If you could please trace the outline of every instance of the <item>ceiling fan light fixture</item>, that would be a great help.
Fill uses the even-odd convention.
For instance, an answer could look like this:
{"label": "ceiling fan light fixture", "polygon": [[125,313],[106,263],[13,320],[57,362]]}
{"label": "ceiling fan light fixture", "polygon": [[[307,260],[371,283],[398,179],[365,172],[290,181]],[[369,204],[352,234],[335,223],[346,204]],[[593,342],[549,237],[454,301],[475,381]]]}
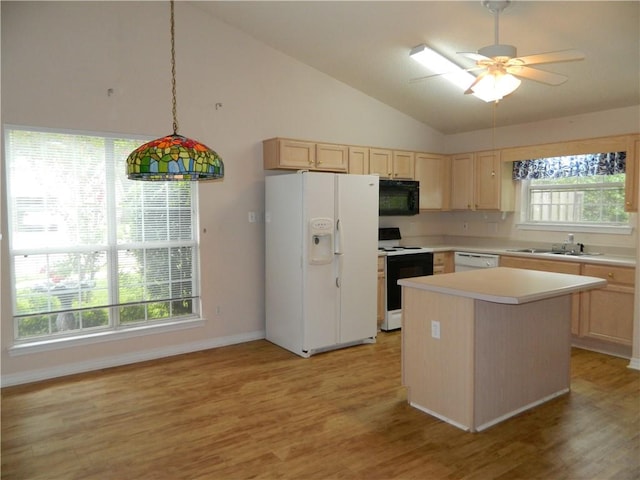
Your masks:
{"label": "ceiling fan light fixture", "polygon": [[487,102],[497,101],[514,92],[521,85],[521,80],[510,74],[499,71],[494,71],[485,76],[475,85],[470,88],[476,96]]}

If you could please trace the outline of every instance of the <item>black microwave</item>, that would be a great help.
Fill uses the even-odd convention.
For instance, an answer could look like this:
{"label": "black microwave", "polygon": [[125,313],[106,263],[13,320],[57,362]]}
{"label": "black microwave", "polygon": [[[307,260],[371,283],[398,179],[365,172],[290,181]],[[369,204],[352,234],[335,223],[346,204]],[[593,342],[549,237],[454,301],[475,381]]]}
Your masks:
{"label": "black microwave", "polygon": [[419,213],[419,182],[406,180],[387,180],[381,179],[379,182],[379,216],[396,216],[405,215],[403,216],[415,215]]}

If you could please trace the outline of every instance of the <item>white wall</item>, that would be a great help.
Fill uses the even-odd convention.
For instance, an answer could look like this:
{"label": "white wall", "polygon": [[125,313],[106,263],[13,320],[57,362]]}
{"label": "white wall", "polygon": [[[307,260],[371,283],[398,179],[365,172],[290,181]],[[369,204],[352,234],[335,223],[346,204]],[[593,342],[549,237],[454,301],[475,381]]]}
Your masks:
{"label": "white wall", "polygon": [[[13,335],[10,289],[1,292],[2,381],[4,385],[262,337],[264,332],[264,224],[247,222],[247,211],[263,212],[264,179],[261,140],[275,136],[436,152],[486,149],[487,131],[447,137],[361,93],[267,47],[205,14],[196,3],[176,2],[178,114],[181,133],[200,140],[222,154],[227,172],[223,181],[199,184],[202,286],[204,327],[20,356],[9,355]],[[168,17],[167,2],[1,2],[1,6],[2,32],[2,123],[69,129],[145,134],[154,138],[171,132]],[[635,131],[604,114],[504,129],[514,142],[503,145],[539,143]],[[422,214],[412,220],[398,220],[415,234],[438,236],[455,232],[460,219],[454,214]],[[8,247],[5,237],[0,258],[2,286],[10,285]],[[6,232],[6,203],[2,197],[2,232]],[[625,119],[638,114],[637,109],[623,112]],[[511,236],[511,227],[502,227],[501,235]]]}
{"label": "white wall", "polygon": [[[201,260],[204,327],[20,356],[9,355],[13,335],[10,289],[2,288],[2,384],[8,384],[255,338],[264,335],[264,224],[247,222],[247,211],[263,212],[264,179],[261,140],[275,136],[436,151],[444,149],[444,137],[436,131],[363,94],[261,44],[203,13],[196,3],[176,2],[176,41],[179,132],[208,144],[224,158],[226,173],[224,181],[199,184],[201,233]],[[2,123],[56,128],[146,134],[155,138],[171,132],[168,2],[1,2],[2,13]],[[2,242],[2,285],[10,285],[7,241]],[[3,201],[1,232],[6,232],[6,209]]]}

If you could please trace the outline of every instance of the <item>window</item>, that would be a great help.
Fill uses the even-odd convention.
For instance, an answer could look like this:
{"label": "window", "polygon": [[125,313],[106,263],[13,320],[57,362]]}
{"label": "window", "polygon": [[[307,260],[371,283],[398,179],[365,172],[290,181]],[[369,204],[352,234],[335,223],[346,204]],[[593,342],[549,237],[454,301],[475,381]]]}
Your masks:
{"label": "window", "polygon": [[13,284],[13,307],[15,339],[18,343],[69,336],[78,336],[193,319],[199,317],[196,228],[196,185],[190,182],[148,182],[127,180],[125,173],[126,156],[146,140],[106,135],[37,130],[18,127],[5,127],[5,136],[10,255]]}
{"label": "window", "polygon": [[579,229],[629,227],[629,214],[624,211],[625,183],[625,151],[612,153],[581,155],[540,159],[514,163],[514,178],[522,180],[522,220],[525,225],[536,226],[566,227],[578,231]]}

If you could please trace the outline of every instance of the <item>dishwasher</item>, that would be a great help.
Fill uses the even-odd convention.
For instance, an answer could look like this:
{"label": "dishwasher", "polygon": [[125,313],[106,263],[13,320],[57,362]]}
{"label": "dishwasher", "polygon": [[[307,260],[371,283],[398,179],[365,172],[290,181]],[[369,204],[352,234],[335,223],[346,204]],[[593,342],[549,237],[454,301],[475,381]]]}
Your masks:
{"label": "dishwasher", "polygon": [[455,252],[454,257],[454,264],[455,272],[498,267],[499,265],[499,256],[497,255],[465,252]]}

